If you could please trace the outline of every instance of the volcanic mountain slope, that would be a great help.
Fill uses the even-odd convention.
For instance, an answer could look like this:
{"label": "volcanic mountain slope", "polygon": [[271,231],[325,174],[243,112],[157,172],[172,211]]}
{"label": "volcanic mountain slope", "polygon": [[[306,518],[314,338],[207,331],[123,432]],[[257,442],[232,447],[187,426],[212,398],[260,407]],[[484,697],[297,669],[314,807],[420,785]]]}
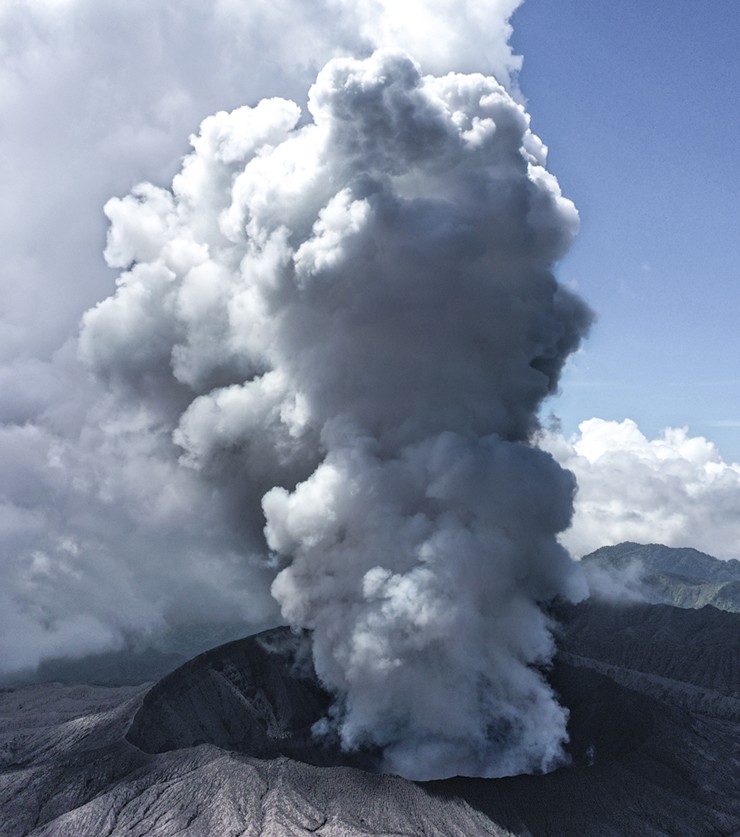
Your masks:
{"label": "volcanic mountain slope", "polygon": [[662,603],[684,608],[699,608],[707,605],[733,612],[740,612],[740,561],[733,559],[723,561],[691,548],[673,548],[658,544],[641,544],[625,542],[617,545],[602,547],[581,559],[587,576],[599,575],[634,592],[639,597],[651,603]]}
{"label": "volcanic mountain slope", "polygon": [[560,642],[560,651],[620,667],[666,678],[732,698],[740,698],[740,633],[738,616],[707,606],[699,610],[687,610],[664,605],[633,604],[628,607],[607,607],[589,600],[576,607],[561,608],[559,617],[567,625]]}
{"label": "volcanic mountain slope", "polygon": [[[559,837],[589,835],[731,835],[740,833],[738,738],[740,727],[740,676],[737,663],[740,617],[710,608],[679,612],[669,607],[617,607],[590,603],[562,610],[561,653],[550,679],[570,711],[571,765],[547,775],[490,780],[461,778],[418,784],[372,771],[376,756],[369,752],[350,758],[329,745],[319,746],[310,735],[311,724],[326,710],[329,699],[313,675],[305,641],[282,628],[228,644],[195,658],[152,687],[105,688],[46,685],[7,689],[0,694],[1,721],[0,834],[7,835],[281,835],[525,835]],[[672,634],[676,635],[670,663],[656,665]],[[715,662],[698,660],[713,650]]]}

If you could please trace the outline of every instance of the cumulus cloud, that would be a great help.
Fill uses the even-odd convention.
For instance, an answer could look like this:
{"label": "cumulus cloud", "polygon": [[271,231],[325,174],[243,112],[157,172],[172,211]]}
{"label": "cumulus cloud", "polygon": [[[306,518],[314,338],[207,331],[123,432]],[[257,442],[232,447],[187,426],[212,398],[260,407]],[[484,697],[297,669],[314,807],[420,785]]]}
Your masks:
{"label": "cumulus cloud", "polygon": [[692,547],[720,558],[736,558],[740,552],[740,465],[724,461],[713,443],[700,436],[691,436],[686,428],[668,428],[656,439],[648,439],[631,419],[618,422],[594,418],[580,424],[578,433],[570,439],[546,433],[542,443],[564,467],[575,473],[578,485],[573,525],[560,539],[575,556],[584,555],[603,545],[628,541]]}

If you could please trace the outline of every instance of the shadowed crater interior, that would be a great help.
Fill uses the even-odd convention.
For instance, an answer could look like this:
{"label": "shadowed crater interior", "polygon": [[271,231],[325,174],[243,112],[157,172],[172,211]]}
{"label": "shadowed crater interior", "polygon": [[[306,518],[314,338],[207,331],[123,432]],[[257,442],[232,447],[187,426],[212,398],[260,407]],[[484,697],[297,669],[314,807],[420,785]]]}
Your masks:
{"label": "shadowed crater interior", "polygon": [[147,753],[160,753],[205,743],[262,758],[272,758],[282,755],[313,765],[351,765],[372,770],[377,758],[366,752],[349,754],[342,752],[337,743],[314,737],[312,726],[325,715],[331,705],[331,698],[318,681],[313,668],[308,637],[285,628],[276,628],[252,637],[234,641],[202,654],[177,669],[157,683],[146,696],[126,736],[128,741]]}

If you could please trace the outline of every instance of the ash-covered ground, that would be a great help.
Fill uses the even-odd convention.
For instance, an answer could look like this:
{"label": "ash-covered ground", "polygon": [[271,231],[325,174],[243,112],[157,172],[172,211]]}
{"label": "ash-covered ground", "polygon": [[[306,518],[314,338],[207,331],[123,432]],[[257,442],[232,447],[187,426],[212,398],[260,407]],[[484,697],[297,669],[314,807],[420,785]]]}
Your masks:
{"label": "ash-covered ground", "polygon": [[524,775],[501,779],[457,778],[431,782],[413,782],[377,771],[378,755],[370,751],[350,754],[314,739],[310,730],[331,702],[315,677],[301,639],[282,628],[224,645],[197,657],[154,684],[117,687],[45,684],[5,688],[0,695],[1,724],[0,833],[12,837],[23,835],[280,835],[524,835],[558,837],[609,835],[735,835],[740,833],[738,734],[740,730],[740,615],[706,607],[695,611],[650,604],[617,605],[592,602],[560,609],[559,655],[548,679],[569,711],[570,764],[546,775]]}

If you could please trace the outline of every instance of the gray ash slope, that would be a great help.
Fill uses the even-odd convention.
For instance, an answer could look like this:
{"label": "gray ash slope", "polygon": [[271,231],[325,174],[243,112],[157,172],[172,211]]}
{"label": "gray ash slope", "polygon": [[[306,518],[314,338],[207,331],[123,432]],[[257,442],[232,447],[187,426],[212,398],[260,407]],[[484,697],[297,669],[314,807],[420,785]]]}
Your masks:
{"label": "gray ash slope", "polygon": [[692,685],[731,698],[740,698],[740,621],[737,614],[721,611],[709,606],[698,610],[682,609],[670,606],[635,603],[627,607],[606,607],[591,600],[578,605],[559,608],[558,615],[567,628],[561,639],[560,651]]}
{"label": "gray ash slope", "polygon": [[[615,607],[591,602],[561,610],[560,654],[550,678],[569,710],[572,765],[547,775],[490,780],[461,778],[420,784],[372,772],[373,753],[351,758],[311,740],[310,727],[327,707],[328,698],[312,674],[302,641],[282,628],[214,649],[185,664],[152,687],[105,688],[46,685],[3,690],[0,694],[0,834],[7,835],[282,835],[526,835],[556,837],[587,835],[734,835],[740,834],[737,737],[740,730],[740,676],[737,663],[740,616],[708,608],[691,612],[652,606]],[[669,657],[664,657],[671,635],[675,638]]]}

